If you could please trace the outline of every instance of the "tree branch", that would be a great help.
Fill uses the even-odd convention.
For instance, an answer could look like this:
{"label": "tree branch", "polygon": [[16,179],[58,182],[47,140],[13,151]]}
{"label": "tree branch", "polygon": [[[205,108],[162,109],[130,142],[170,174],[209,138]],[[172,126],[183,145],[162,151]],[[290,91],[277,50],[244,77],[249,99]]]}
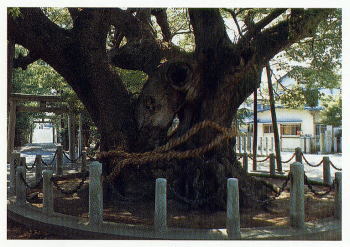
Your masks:
{"label": "tree branch", "polygon": [[164,41],[170,42],[171,38],[172,38],[166,12],[166,9],[152,9],[151,13],[156,17],[157,22],[161,29]]}
{"label": "tree branch", "polygon": [[37,56],[32,53],[31,53],[26,56],[19,55],[18,57],[13,60],[13,67],[16,68],[22,68],[24,70],[28,69],[27,68],[27,66],[36,61],[39,59],[39,56]]}

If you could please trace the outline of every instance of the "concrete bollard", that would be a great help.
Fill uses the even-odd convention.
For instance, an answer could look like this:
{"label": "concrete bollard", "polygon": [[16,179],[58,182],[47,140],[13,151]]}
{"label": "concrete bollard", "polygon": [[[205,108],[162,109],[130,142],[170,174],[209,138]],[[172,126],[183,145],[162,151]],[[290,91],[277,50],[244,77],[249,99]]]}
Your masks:
{"label": "concrete bollard", "polygon": [[260,154],[263,155],[263,137],[260,137]]}
{"label": "concrete bollard", "polygon": [[167,184],[167,180],[163,178],[158,178],[157,180],[156,178],[155,199],[155,204],[154,221],[154,225],[155,231],[160,232],[162,232],[166,231],[167,227],[167,200],[166,196]]}
{"label": "concrete bollard", "polygon": [[61,144],[60,144],[58,145],[57,146],[56,163],[56,175],[60,175],[59,176],[63,174],[63,148]]}
{"label": "concrete bollard", "polygon": [[11,154],[10,171],[10,192],[11,194],[15,194],[16,190],[16,169],[18,165],[19,167],[20,161],[20,153],[18,152],[14,152]]}
{"label": "concrete bollard", "polygon": [[86,151],[82,151],[82,155],[81,160],[82,164],[81,165],[81,172],[85,172],[87,169],[87,156]]}
{"label": "concrete bollard", "polygon": [[336,172],[335,175],[335,192],[336,190],[335,199],[335,217],[340,220],[341,220],[342,216],[342,173],[340,172]]}
{"label": "concrete bollard", "polygon": [[49,215],[53,213],[54,211],[53,189],[53,185],[51,181],[51,179],[53,175],[53,171],[51,170],[45,170],[42,172],[43,180],[43,211],[44,213]]}
{"label": "concrete bollard", "polygon": [[[16,169],[16,205],[21,206],[25,205],[26,201],[26,187],[24,181],[22,180],[26,178],[26,168],[23,166],[18,166]],[[23,179],[22,178],[23,176]]]}
{"label": "concrete bollard", "polygon": [[40,155],[36,155],[35,162],[36,166],[35,164],[35,180],[38,181],[41,179],[42,173],[42,156]]}
{"label": "concrete bollard", "polygon": [[325,157],[327,156],[323,157],[323,183],[329,185],[333,184],[332,183],[331,175],[330,170],[330,162],[329,157]]}
{"label": "concrete bollard", "polygon": [[240,239],[241,235],[240,230],[240,223],[239,202],[239,194],[238,179],[234,178],[229,178],[227,181],[227,213],[226,224],[227,232],[229,239]]}
{"label": "concrete bollard", "polygon": [[265,152],[266,156],[268,156],[269,150],[268,151],[269,147],[268,142],[268,137],[266,137],[265,142],[266,140],[265,148]]}
{"label": "concrete bollard", "polygon": [[243,155],[243,167],[244,171],[248,172],[248,155],[249,154],[245,153]]}
{"label": "concrete bollard", "polygon": [[300,163],[304,163],[302,161],[302,152],[300,147],[296,147],[298,148],[295,148],[295,161]]}
{"label": "concrete bollard", "polygon": [[291,174],[292,178],[291,179],[290,202],[290,223],[291,227],[297,228],[299,229],[303,229],[305,225],[304,220],[305,220],[304,203],[304,169],[303,164],[302,164],[298,162],[294,162],[290,167]]}
{"label": "concrete bollard", "polygon": [[101,225],[103,221],[103,193],[101,176],[102,172],[102,164],[96,161],[90,164],[90,166],[89,173],[90,171],[89,198],[89,224],[96,225]]}
{"label": "concrete bollard", "polygon": [[271,176],[275,175],[275,169],[276,171],[275,162],[275,156],[272,152],[269,156],[269,158],[270,156],[269,161],[270,174]]}

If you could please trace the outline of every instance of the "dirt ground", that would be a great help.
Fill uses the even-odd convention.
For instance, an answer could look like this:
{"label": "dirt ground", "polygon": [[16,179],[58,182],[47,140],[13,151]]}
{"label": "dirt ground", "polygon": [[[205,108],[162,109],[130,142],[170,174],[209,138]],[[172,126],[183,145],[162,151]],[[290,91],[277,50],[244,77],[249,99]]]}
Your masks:
{"label": "dirt ground", "polygon": [[[226,220],[226,211],[211,212],[195,211],[191,211],[185,210],[169,198],[167,207],[168,217],[168,227],[198,228],[225,228]],[[105,203],[104,208],[104,220],[121,223],[148,225],[153,225],[154,202],[140,200],[137,202],[117,201],[113,203]],[[280,197],[272,202],[272,206],[267,210],[262,210],[242,209],[240,215],[242,228],[252,227],[277,226],[287,225],[289,217],[289,190],[288,186],[286,192],[283,192]],[[80,192],[68,197],[55,190],[54,193],[54,211],[66,214],[83,217],[88,217],[88,194],[87,183]],[[305,215],[306,221],[310,221],[333,216],[334,192],[332,192],[323,198],[316,198],[305,186]],[[8,227],[8,239],[66,239],[54,234],[41,232],[25,227],[10,220],[7,221]],[[30,199],[33,205],[38,207],[42,207],[42,192],[32,193],[36,191],[30,191],[34,196]],[[67,181],[61,182],[62,187],[69,188],[79,183],[79,179],[75,179]],[[280,186],[283,181],[270,179],[266,179],[270,182]],[[324,191],[328,188],[313,186],[319,191]]]}

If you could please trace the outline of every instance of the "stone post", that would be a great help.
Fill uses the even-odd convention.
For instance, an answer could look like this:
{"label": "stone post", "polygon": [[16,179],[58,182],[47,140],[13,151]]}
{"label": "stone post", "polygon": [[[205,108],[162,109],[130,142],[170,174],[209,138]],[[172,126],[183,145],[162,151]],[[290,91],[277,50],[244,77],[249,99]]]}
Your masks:
{"label": "stone post", "polygon": [[337,138],[338,137],[334,137],[333,140],[334,144],[333,142],[334,148],[334,153],[337,153],[338,151]]}
{"label": "stone post", "polygon": [[155,204],[154,221],[154,225],[155,231],[159,232],[163,232],[166,231],[167,227],[167,201],[166,194],[167,180],[163,178],[158,178],[157,180],[156,178],[155,199]]}
{"label": "stone post", "polygon": [[234,178],[229,178],[227,181],[227,213],[226,224],[227,232],[229,239],[240,239],[241,236],[240,231],[240,223],[239,202],[239,194],[238,179]]}
{"label": "stone post", "polygon": [[323,154],[325,153],[325,137],[324,133],[320,133],[320,137],[319,141],[320,145],[320,153]]}
{"label": "stone post", "polygon": [[268,143],[268,137],[266,137],[265,142],[266,140],[265,151],[266,156],[268,156],[269,150],[268,151],[269,146]]}
{"label": "stone post", "polygon": [[263,155],[263,137],[260,137],[260,154]]}
{"label": "stone post", "polygon": [[336,185],[335,189],[336,193],[335,198],[335,217],[340,220],[341,220],[342,216],[342,173],[340,172],[336,172],[335,175],[335,185]]}
{"label": "stone post", "polygon": [[294,162],[290,167],[292,179],[291,177],[290,205],[290,223],[291,227],[297,228],[300,229],[304,228],[305,213],[304,210],[304,169],[303,164],[302,164],[298,162]]}
{"label": "stone post", "polygon": [[295,148],[295,161],[300,163],[304,163],[302,161],[302,155],[301,148],[297,147],[299,148]]}
{"label": "stone post", "polygon": [[36,155],[35,162],[36,166],[35,164],[35,180],[38,181],[41,179],[42,173],[42,156],[40,155]]}
{"label": "stone post", "polygon": [[51,170],[45,170],[42,172],[43,178],[43,211],[44,213],[49,215],[53,213],[54,212],[54,208],[53,189],[53,185],[51,181],[51,179],[53,175],[53,171]]}
{"label": "stone post", "polygon": [[74,160],[75,158],[75,147],[76,141],[75,132],[76,134],[75,127],[75,115],[71,114],[69,114],[68,117],[68,124],[69,142],[69,155],[71,160]]}
{"label": "stone post", "polygon": [[270,174],[271,176],[275,175],[275,156],[272,152],[269,156],[270,157],[269,161],[270,167]]}
{"label": "stone post", "polygon": [[85,172],[86,171],[87,163],[87,156],[86,151],[82,151],[82,155],[81,160],[82,161],[81,168],[81,172]]}
{"label": "stone post", "polygon": [[26,201],[26,187],[24,182],[23,179],[26,179],[26,168],[23,166],[18,166],[16,169],[16,205],[21,206],[25,205]]}
{"label": "stone post", "polygon": [[238,148],[240,155],[242,152],[242,145],[241,136],[238,136]]}
{"label": "stone post", "polygon": [[311,137],[307,137],[306,140],[306,150],[305,148],[306,153],[311,153]]}
{"label": "stone post", "polygon": [[246,153],[247,151],[247,136],[243,136],[243,152]]}
{"label": "stone post", "polygon": [[103,197],[102,182],[101,178],[102,170],[102,164],[96,161],[90,164],[90,168],[89,170],[90,174],[89,195],[89,224],[94,225],[101,225],[103,221]]}
{"label": "stone post", "polygon": [[60,144],[58,145],[57,146],[56,163],[56,175],[60,176],[61,175],[63,174],[63,148],[61,144]]}
{"label": "stone post", "polygon": [[244,171],[248,172],[248,157],[247,153],[244,153],[243,156],[243,167]]}
{"label": "stone post", "polygon": [[329,185],[333,184],[332,183],[331,175],[330,170],[330,162],[329,157],[324,156],[323,159],[323,183]]}
{"label": "stone post", "polygon": [[10,192],[11,194],[15,194],[16,190],[16,168],[19,166],[20,162],[20,153],[18,152],[13,152],[11,155],[10,172]]}

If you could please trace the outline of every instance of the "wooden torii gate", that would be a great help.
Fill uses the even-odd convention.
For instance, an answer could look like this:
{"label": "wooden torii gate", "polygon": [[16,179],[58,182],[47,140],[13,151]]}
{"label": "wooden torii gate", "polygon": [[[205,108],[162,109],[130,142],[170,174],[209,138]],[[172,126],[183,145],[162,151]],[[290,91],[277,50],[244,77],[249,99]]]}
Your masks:
{"label": "wooden torii gate", "polygon": [[[75,131],[75,115],[70,112],[68,108],[64,106],[56,107],[47,105],[47,102],[62,102],[61,96],[49,95],[35,95],[25,94],[13,93],[9,95],[9,108],[8,131],[7,156],[7,161],[10,162],[11,153],[13,152],[14,148],[15,133],[16,117],[16,112],[50,112],[58,114],[68,113],[68,121],[69,143],[69,151],[71,159],[75,159]],[[21,102],[27,102],[29,101],[34,101],[39,102],[39,106],[24,106],[17,103]]]}

